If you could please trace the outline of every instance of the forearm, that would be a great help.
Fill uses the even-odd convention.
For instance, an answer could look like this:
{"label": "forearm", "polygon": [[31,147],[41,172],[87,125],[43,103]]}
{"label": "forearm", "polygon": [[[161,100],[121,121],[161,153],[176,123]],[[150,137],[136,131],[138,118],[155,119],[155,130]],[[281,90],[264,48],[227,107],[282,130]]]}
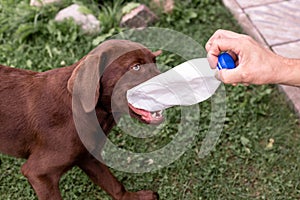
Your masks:
{"label": "forearm", "polygon": [[291,85],[296,86],[300,86],[300,59],[295,59],[283,58],[281,64],[281,68],[278,73],[279,73],[279,77],[277,81],[278,84]]}

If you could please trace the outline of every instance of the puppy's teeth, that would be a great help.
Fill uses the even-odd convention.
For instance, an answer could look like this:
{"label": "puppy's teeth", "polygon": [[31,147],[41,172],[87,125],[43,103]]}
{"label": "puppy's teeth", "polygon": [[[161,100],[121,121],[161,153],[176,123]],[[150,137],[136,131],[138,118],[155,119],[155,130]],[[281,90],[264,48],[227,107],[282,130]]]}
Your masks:
{"label": "puppy's teeth", "polygon": [[161,116],[161,114],[158,110],[156,113],[156,118],[162,117]]}
{"label": "puppy's teeth", "polygon": [[160,118],[162,116],[162,112],[164,111],[158,111],[154,112],[151,112],[151,116],[154,118]]}
{"label": "puppy's teeth", "polygon": [[151,115],[154,119],[156,117],[156,113],[155,112],[151,112]]}

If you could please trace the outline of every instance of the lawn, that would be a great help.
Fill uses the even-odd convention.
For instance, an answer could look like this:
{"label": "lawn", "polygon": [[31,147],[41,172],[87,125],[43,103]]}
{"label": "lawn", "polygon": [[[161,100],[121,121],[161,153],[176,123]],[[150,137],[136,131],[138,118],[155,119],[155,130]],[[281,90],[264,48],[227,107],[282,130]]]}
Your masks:
{"label": "lawn", "polygon": [[[214,149],[205,157],[199,157],[200,149],[207,131],[218,124],[210,124],[212,115],[212,99],[197,105],[199,111],[196,116],[191,114],[190,118],[198,120],[199,131],[188,146],[186,151],[174,162],[160,169],[145,173],[132,173],[111,169],[128,190],[135,191],[143,189],[151,189],[158,192],[161,200],[173,200],[186,199],[190,200],[207,199],[300,199],[300,139],[299,122],[297,117],[275,85],[253,86],[234,86],[227,85],[222,88],[226,90],[226,114],[222,132]],[[99,9],[94,0],[78,1],[101,20],[102,28],[101,33],[97,35],[84,35],[72,21],[61,23],[54,23],[53,18],[58,9],[75,1],[69,0],[58,6],[51,6],[40,9],[28,7],[29,0],[0,0],[0,63],[11,66],[39,71],[43,71],[72,64],[96,46],[97,42],[125,30],[118,27],[121,10],[129,1],[116,1],[112,4],[108,3]],[[192,0],[184,1],[176,0],[176,6],[172,14],[165,14],[158,10],[155,10],[161,19],[154,26],[178,31],[192,38],[203,45],[215,30],[221,28],[241,32],[240,28],[229,12],[225,9],[220,0]],[[182,114],[180,108],[173,108],[166,111],[167,119],[160,131],[150,138],[141,139],[128,135],[121,127],[117,127],[111,132],[110,139],[119,147],[131,150],[135,152],[149,152],[160,148],[169,143],[173,139],[180,128],[178,122]],[[27,181],[20,172],[20,167],[25,160],[12,158],[5,155],[0,155],[0,199],[18,199],[27,200],[36,199],[35,195]],[[111,199],[108,195],[90,181],[78,168],[74,168],[62,178],[60,186],[64,199]],[[157,61],[162,64],[174,66],[181,61],[178,56],[166,51]]]}

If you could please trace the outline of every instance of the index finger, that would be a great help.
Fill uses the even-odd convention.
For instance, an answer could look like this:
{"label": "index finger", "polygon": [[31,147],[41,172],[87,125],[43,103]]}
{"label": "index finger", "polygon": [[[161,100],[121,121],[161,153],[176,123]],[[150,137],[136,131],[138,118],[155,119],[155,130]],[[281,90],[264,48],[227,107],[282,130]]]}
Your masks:
{"label": "index finger", "polygon": [[220,29],[216,31],[210,38],[207,42],[205,46],[205,47],[208,52],[211,46],[214,42],[216,39],[229,38],[237,38],[241,37],[241,34],[226,30]]}
{"label": "index finger", "polygon": [[219,54],[222,52],[228,51],[235,61],[237,60],[237,56],[239,55],[240,51],[239,47],[240,43],[239,39],[225,38],[221,38],[223,39],[215,39],[213,44],[211,46],[207,54],[207,58],[211,68],[216,68]]}

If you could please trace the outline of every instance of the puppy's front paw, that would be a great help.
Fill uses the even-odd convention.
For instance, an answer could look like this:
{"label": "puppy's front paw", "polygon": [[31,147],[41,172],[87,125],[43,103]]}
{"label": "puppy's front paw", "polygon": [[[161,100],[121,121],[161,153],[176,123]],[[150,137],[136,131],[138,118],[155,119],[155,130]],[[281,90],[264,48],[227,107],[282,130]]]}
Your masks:
{"label": "puppy's front paw", "polygon": [[155,192],[148,190],[141,190],[143,191],[133,192],[126,192],[124,196],[123,196],[121,200],[158,200],[159,198],[158,194]]}

